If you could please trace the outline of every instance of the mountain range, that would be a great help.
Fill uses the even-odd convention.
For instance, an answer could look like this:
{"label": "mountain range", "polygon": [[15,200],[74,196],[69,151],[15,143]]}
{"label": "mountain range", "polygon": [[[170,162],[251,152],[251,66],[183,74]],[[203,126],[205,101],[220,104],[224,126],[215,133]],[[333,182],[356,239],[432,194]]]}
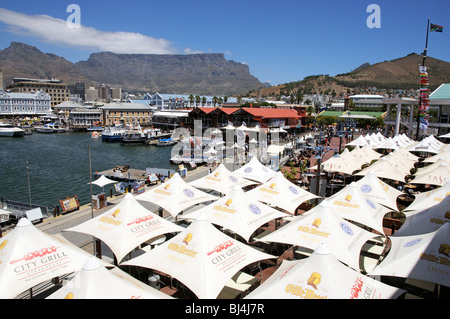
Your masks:
{"label": "mountain range", "polygon": [[[420,88],[420,76],[419,67],[422,63],[423,56],[415,53],[411,53],[404,57],[399,58],[374,64],[365,63],[350,72],[333,76],[327,75],[314,75],[306,77],[300,81],[290,82],[268,88],[257,90],[251,93],[250,96],[260,96],[295,95],[299,92],[301,94],[313,94],[320,93],[329,94],[334,91],[337,95],[342,92],[353,91],[365,92],[365,90],[370,91],[374,88],[378,91],[383,90],[387,91],[394,90],[416,90]],[[431,57],[427,57],[425,61],[425,66],[427,67],[430,89],[433,90],[443,83],[450,83],[450,63],[442,60]]]}
{"label": "mountain range", "polygon": [[0,51],[0,69],[3,73],[5,84],[12,83],[13,78],[20,77],[46,79],[57,78],[67,84],[74,84],[79,80],[84,82],[86,86],[106,84],[112,87],[121,87],[123,91],[136,92],[191,94],[208,95],[234,95],[250,91],[265,86],[257,78],[250,74],[248,65],[230,60],[226,60],[223,54],[212,53],[208,54],[167,55],[151,54],[119,54],[108,52],[92,53],[88,60],[74,63],[54,54],[41,52],[38,48],[20,42],[12,42],[8,48]]}

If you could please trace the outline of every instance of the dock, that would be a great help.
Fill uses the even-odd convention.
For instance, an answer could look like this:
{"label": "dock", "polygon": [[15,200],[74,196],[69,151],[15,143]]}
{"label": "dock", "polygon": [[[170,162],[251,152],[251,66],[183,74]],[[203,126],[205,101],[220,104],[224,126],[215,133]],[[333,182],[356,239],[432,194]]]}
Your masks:
{"label": "dock", "polygon": [[130,168],[127,164],[126,166],[116,166],[111,169],[99,172],[95,172],[93,176],[99,176],[103,175],[108,178],[119,182],[122,181],[140,181],[145,182],[146,178],[146,170],[142,170]]}

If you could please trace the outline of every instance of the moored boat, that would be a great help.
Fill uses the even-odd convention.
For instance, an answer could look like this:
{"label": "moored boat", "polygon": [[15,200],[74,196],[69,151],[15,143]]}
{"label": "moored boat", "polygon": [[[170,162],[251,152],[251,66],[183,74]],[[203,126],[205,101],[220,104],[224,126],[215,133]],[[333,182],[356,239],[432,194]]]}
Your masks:
{"label": "moored boat", "polygon": [[58,123],[49,123],[42,126],[36,126],[35,128],[37,132],[42,133],[61,133],[66,132],[66,129],[63,127]]}
{"label": "moored boat", "polygon": [[26,131],[18,127],[15,127],[11,124],[0,124],[0,136],[3,137],[17,137],[24,136]]}

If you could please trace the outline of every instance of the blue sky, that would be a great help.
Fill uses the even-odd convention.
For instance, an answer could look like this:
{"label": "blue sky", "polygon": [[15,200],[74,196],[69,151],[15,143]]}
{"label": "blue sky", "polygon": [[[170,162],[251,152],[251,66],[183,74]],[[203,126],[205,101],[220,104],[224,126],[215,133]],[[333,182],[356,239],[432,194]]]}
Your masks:
{"label": "blue sky", "polygon": [[[428,54],[433,57],[450,62],[450,0],[382,0],[320,0],[316,1],[294,0],[148,0],[110,1],[95,0],[46,0],[34,1],[25,0],[21,1],[1,1],[0,6],[0,49],[6,49],[12,41],[22,42],[35,46],[44,52],[57,54],[73,62],[87,60],[91,52],[110,51],[121,53],[164,53],[183,54],[205,52],[224,53],[226,59],[248,64],[251,74],[263,82],[269,81],[272,85],[300,80],[309,75],[346,73],[366,62],[375,63],[402,57],[412,52],[420,53],[424,50],[427,20],[445,27],[443,33],[432,32],[429,36]],[[369,4],[377,4],[380,9],[381,28],[368,28],[366,21],[372,13],[366,11]],[[80,9],[81,28],[69,28],[65,22],[73,12],[66,12],[69,4],[77,4]]]}

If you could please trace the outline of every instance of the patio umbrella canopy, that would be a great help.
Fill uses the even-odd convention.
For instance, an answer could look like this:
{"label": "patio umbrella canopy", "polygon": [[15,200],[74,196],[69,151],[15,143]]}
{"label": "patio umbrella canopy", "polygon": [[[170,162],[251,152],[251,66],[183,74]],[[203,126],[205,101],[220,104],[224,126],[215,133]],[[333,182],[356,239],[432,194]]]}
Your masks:
{"label": "patio umbrella canopy", "polygon": [[407,217],[419,212],[427,209],[441,202],[446,196],[450,195],[450,181],[448,181],[443,185],[434,189],[429,191],[416,194],[413,194],[415,198],[413,202],[407,207],[402,211]]}
{"label": "patio umbrella canopy", "polygon": [[442,151],[437,154],[426,158],[425,158],[423,162],[427,163],[431,162],[435,162],[439,160],[439,159],[443,159],[445,161],[450,164],[450,151]]}
{"label": "patio umbrella canopy", "polygon": [[74,277],[61,288],[45,299],[173,299],[173,298],[137,280],[123,271],[117,268],[113,270],[108,270],[100,263],[96,257],[91,257],[85,263],[82,269],[76,273]]}
{"label": "patio umbrella canopy", "polygon": [[398,181],[405,182],[406,173],[397,167],[395,167],[396,165],[388,161],[386,157],[382,157],[376,162],[372,164],[368,167],[364,169],[359,172],[355,173],[356,176],[366,176],[369,171],[373,171],[376,176],[380,178],[384,178]]}
{"label": "patio umbrella canopy", "polygon": [[193,292],[199,299],[212,299],[216,298],[227,282],[231,278],[242,268],[252,263],[265,259],[277,258],[276,257],[259,251],[223,233],[213,226],[203,215],[199,214],[197,218],[181,233],[150,251],[126,262],[121,265],[131,265],[158,270],[176,278]]}
{"label": "patio umbrella canopy", "polygon": [[184,181],[178,173],[175,173],[168,181],[155,187],[150,190],[136,196],[135,199],[138,200],[147,201],[155,204],[161,207],[170,213],[175,218],[178,214],[184,210],[197,204],[215,200],[218,198],[216,197],[204,192],[190,185]]}
{"label": "patio umbrella canopy", "polygon": [[21,218],[13,230],[0,239],[0,298],[14,298],[19,294],[41,283],[56,277],[64,275],[81,269],[89,255],[88,253],[71,245],[67,245],[55,238],[38,230],[27,218]]}
{"label": "patio umbrella canopy", "polygon": [[204,177],[200,178],[188,183],[190,185],[200,189],[205,189],[214,190],[220,193],[224,194],[228,194],[235,186],[244,187],[251,185],[258,184],[258,183],[235,175],[226,168],[224,164],[220,164],[213,172]]}
{"label": "patio umbrella canopy", "polygon": [[412,184],[425,184],[441,186],[450,181],[450,170],[448,165],[446,164],[440,164],[440,165],[431,171],[426,172],[422,174],[414,174],[414,179],[409,182]]}
{"label": "patio umbrella canopy", "polygon": [[276,209],[268,206],[260,202],[253,196],[236,186],[229,194],[223,197],[207,206],[189,214],[184,214],[182,218],[194,218],[199,213],[204,213],[207,219],[212,223],[223,227],[234,232],[244,238],[247,242],[250,241],[251,236],[258,228],[274,219],[289,216]]}
{"label": "patio umbrella canopy", "polygon": [[442,200],[442,201],[435,205],[429,208],[408,216],[408,214],[404,222],[400,228],[395,232],[394,236],[403,236],[416,235],[435,231],[439,228],[450,219],[450,194]]}
{"label": "patio umbrella canopy", "polygon": [[366,198],[374,202],[378,203],[396,211],[398,211],[397,202],[397,197],[403,194],[402,192],[390,186],[378,178],[373,171],[369,170],[365,176],[361,179],[356,182],[362,192]]}
{"label": "patio umbrella canopy", "polygon": [[261,163],[259,161],[256,157],[252,157],[249,162],[233,172],[233,174],[241,177],[256,181],[260,183],[265,183],[271,178],[275,176],[276,172],[268,168]]}
{"label": "patio umbrella canopy", "polygon": [[[354,171],[359,169],[361,168],[361,164],[357,162],[356,158],[354,161],[350,161],[343,157],[339,156],[332,156],[327,160],[322,163],[321,164],[321,168],[323,171],[332,172],[342,173],[344,174],[351,175]],[[317,165],[313,166],[308,169],[317,169]]]}
{"label": "patio umbrella canopy", "polygon": [[91,183],[100,187],[103,187],[109,184],[113,183],[117,183],[117,181],[109,179],[103,175],[101,175],[98,179]]}
{"label": "patio umbrella canopy", "polygon": [[399,297],[404,291],[395,287],[392,287],[362,274],[344,265],[335,258],[329,251],[325,244],[320,244],[310,257],[304,259],[292,261],[284,260],[278,269],[261,285],[244,298],[247,299],[386,299]]}
{"label": "patio umbrella canopy", "polygon": [[128,253],[146,241],[163,234],[182,231],[183,228],[153,213],[138,203],[131,193],[127,193],[120,203],[104,213],[96,217],[74,227],[64,230],[65,231],[79,232],[91,235],[101,240],[112,250],[118,261],[122,260]]}
{"label": "patio umbrella canopy", "polygon": [[358,185],[354,182],[352,182],[337,193],[330,197],[329,198],[331,204],[340,217],[346,219],[354,221],[369,227],[377,231],[384,236],[383,223],[384,216],[392,210],[371,200],[366,198]]}
{"label": "patio umbrella canopy", "polygon": [[297,207],[308,200],[315,199],[320,197],[305,190],[286,179],[281,172],[277,172],[274,177],[265,183],[247,192],[248,196],[253,196],[260,201],[267,204],[281,208],[291,214],[294,214]]}
{"label": "patio umbrella canopy", "polygon": [[292,221],[273,232],[259,239],[259,241],[268,242],[275,242],[304,247],[313,250],[321,243],[327,244],[333,256],[355,270],[359,271],[360,252],[362,247],[367,240],[380,236],[374,233],[370,233],[338,216],[337,212],[331,207],[329,200],[325,199],[320,204],[309,211],[306,215],[294,217]]}
{"label": "patio umbrella canopy", "polygon": [[416,279],[430,282],[450,287],[450,276],[443,274],[448,274],[450,266],[448,260],[450,252],[450,223],[446,223],[434,232],[416,235],[406,236],[394,236],[390,237],[392,246],[389,252],[383,261],[373,269],[373,271],[368,275],[373,276],[380,275]]}

